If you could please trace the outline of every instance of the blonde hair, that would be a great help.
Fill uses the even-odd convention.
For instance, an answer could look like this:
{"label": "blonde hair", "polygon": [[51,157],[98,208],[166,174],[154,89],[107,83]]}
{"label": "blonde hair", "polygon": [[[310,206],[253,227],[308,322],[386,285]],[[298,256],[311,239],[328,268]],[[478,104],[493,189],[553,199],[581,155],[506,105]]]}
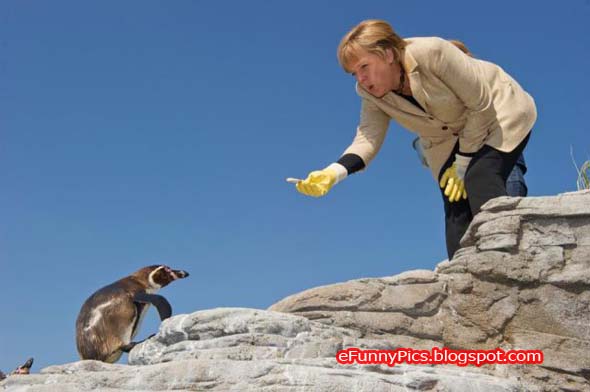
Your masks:
{"label": "blonde hair", "polygon": [[461,50],[462,52],[471,57],[475,57],[473,55],[462,41],[456,40],[447,40]]}
{"label": "blonde hair", "polygon": [[385,59],[386,49],[390,49],[396,54],[396,58],[399,59],[402,51],[407,44],[401,37],[396,34],[391,26],[386,21],[373,19],[363,21],[353,28],[344,36],[339,45],[337,53],[339,63],[347,73],[351,73],[352,64],[358,59],[361,50],[378,55]]}

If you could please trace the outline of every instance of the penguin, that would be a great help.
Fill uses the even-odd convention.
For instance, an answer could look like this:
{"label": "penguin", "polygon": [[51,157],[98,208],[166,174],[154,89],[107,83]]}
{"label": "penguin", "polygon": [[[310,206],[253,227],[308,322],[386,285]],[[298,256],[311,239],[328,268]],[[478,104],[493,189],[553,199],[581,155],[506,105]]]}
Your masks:
{"label": "penguin", "polygon": [[33,358],[29,358],[24,364],[16,368],[11,374],[12,375],[26,375],[30,374],[30,370],[33,364],[34,359]]}
{"label": "penguin", "polygon": [[[24,364],[16,368],[13,372],[9,373],[9,375],[26,375],[30,374],[30,370],[33,364],[34,359],[33,358],[29,358]],[[0,373],[0,381],[5,379],[7,377],[1,370]]]}
{"label": "penguin", "polygon": [[97,360],[109,363],[114,363],[119,360],[123,352],[127,353],[140,342],[132,342],[150,305],[155,305],[161,320],[168,318],[172,315],[171,305],[163,296],[155,294],[159,289],[178,279],[183,279],[190,275],[184,270],[173,270],[165,265],[152,265],[140,269],[130,275],[100,289],[91,295],[82,306],[76,322],[76,343],[78,352],[81,359]]}

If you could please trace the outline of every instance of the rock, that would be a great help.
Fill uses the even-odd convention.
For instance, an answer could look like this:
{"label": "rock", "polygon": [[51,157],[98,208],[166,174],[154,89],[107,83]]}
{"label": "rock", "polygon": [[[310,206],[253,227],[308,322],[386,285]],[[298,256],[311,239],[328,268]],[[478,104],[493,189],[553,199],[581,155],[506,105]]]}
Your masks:
{"label": "rock", "polygon": [[2,386],[10,391],[28,390],[33,392],[116,391],[170,391],[174,390],[215,391],[366,391],[389,392],[424,391],[443,391],[466,392],[479,391],[494,392],[541,391],[537,389],[527,389],[512,380],[502,379],[455,368],[436,368],[405,365],[392,367],[382,366],[353,366],[341,367],[332,359],[290,360],[278,359],[253,361],[217,360],[183,360],[152,365],[105,369],[96,372],[80,371],[74,374],[38,375],[11,378]]}
{"label": "rock", "polygon": [[177,360],[193,359],[214,360],[228,359],[242,361],[284,358],[288,359],[307,358],[334,358],[337,351],[360,335],[358,332],[312,322],[305,318],[282,313],[259,310],[235,308],[220,308],[185,315],[181,315],[165,320],[162,324],[159,332],[155,337],[136,347],[129,355],[129,364],[134,365],[141,365],[162,363]]}
{"label": "rock", "polygon": [[[590,390],[590,258],[590,190],[551,197],[525,198],[498,198],[487,203],[475,218],[461,242],[463,246],[452,260],[440,263],[434,272],[411,271],[394,277],[375,279],[363,279],[309,290],[289,297],[273,305],[268,309],[293,313],[333,326],[340,326],[359,331],[369,338],[394,341],[402,335],[411,337],[415,348],[445,346],[460,349],[539,349],[545,351],[545,363],[541,365],[495,365],[488,368],[490,375],[517,377],[547,390],[564,391]],[[334,298],[354,297],[354,293],[365,293],[362,303],[344,308]],[[424,279],[405,279],[401,277],[416,275]]]}
{"label": "rock", "polygon": [[[163,321],[157,335],[131,350],[128,365],[113,365],[92,361],[82,361],[43,369],[40,374],[8,377],[0,383],[0,389],[12,391],[158,391],[181,390],[238,391],[488,391],[590,391],[590,218],[590,190],[549,197],[529,198],[498,198],[487,203],[471,224],[454,259],[441,262],[434,271],[418,270],[381,278],[366,278],[315,288],[287,297],[265,310],[237,308],[220,308],[176,316]],[[352,347],[375,350],[395,350],[401,348],[430,350],[434,347],[460,349],[543,350],[544,363],[535,365],[486,364],[480,367],[473,366],[397,364],[391,367],[385,365],[340,364],[335,360],[337,351]]]}
{"label": "rock", "polygon": [[136,347],[131,353],[128,365],[115,365],[93,361],[82,361],[43,369],[39,375],[11,378],[1,386],[10,390],[19,390],[22,386],[32,391],[129,391],[207,390],[232,391],[350,391],[465,391],[540,391],[536,387],[523,384],[516,379],[494,377],[477,368],[461,368],[453,366],[418,366],[402,364],[391,367],[384,365],[341,365],[336,362],[335,353],[344,347],[358,347],[392,349],[392,342],[361,339],[359,332],[311,321],[304,317],[263,310],[232,308],[222,308],[175,316],[163,322],[157,335]]}

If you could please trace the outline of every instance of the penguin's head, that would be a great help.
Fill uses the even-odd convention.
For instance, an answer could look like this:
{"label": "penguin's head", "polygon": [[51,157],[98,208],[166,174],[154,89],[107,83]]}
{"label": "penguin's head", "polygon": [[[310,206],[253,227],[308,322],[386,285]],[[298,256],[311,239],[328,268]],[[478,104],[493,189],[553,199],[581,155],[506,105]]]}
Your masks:
{"label": "penguin's head", "polygon": [[170,284],[173,280],[182,279],[188,277],[189,273],[183,270],[174,270],[165,265],[152,265],[141,269],[134,274],[146,282],[148,289],[157,290]]}

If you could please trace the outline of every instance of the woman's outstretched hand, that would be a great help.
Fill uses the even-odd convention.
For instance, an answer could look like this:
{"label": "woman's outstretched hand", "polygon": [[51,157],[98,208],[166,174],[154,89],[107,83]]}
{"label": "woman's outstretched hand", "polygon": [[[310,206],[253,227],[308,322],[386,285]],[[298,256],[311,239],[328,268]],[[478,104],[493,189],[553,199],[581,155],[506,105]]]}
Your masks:
{"label": "woman's outstretched hand", "polygon": [[311,172],[305,180],[301,180],[296,183],[296,189],[301,193],[308,196],[319,197],[326,195],[331,188],[336,183],[337,173],[329,168]]}

